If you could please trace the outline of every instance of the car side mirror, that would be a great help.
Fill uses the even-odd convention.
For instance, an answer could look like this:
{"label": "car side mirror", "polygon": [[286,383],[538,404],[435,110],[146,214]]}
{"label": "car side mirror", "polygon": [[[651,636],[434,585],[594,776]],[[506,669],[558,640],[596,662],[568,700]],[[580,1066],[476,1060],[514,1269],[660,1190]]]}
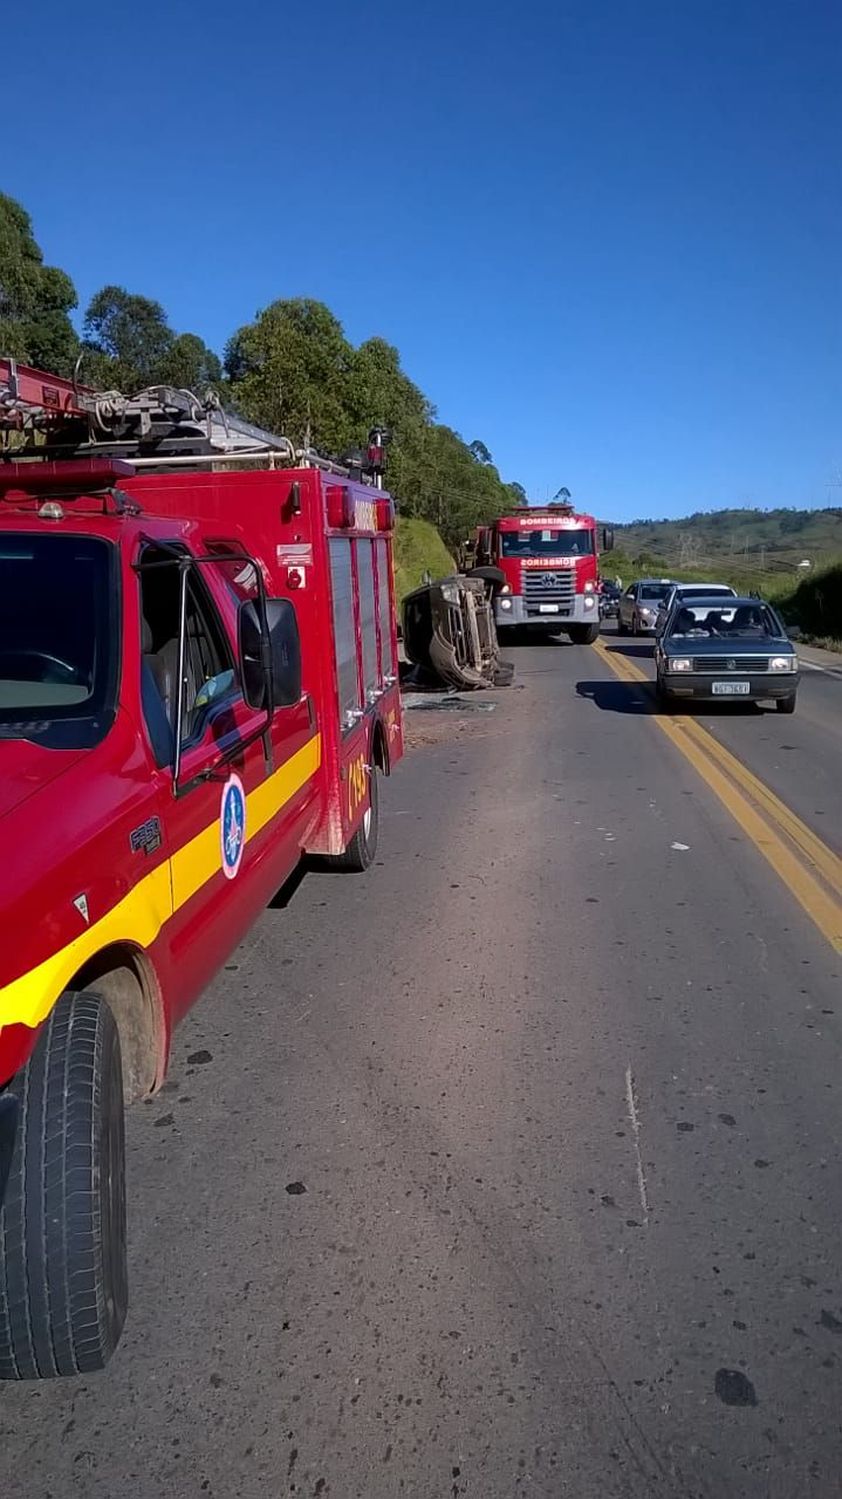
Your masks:
{"label": "car side mirror", "polygon": [[257,607],[252,600],[241,604],[239,614],[239,639],[243,694],[248,705],[257,709],[265,708],[267,699],[267,680],[271,680],[274,708],[289,706],[299,701],[301,694],[301,661],[300,638],[294,605],[287,599],[267,599],[265,603],[267,631],[264,637]]}

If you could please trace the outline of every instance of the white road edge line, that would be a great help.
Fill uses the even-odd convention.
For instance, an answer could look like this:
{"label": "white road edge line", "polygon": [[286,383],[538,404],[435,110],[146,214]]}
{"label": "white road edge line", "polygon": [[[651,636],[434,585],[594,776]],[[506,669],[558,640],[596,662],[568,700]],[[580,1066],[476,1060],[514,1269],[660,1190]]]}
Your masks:
{"label": "white road edge line", "polygon": [[634,1081],[630,1064],[626,1070],[625,1077],[626,1099],[629,1118],[631,1124],[636,1164],[636,1172],[639,1195],[644,1217],[644,1224],[648,1224],[650,1211],[645,1177],[640,1146],[640,1125],[635,1095]]}
{"label": "white road edge line", "polygon": [[805,669],[836,678],[842,677],[842,667],[830,666],[823,664],[815,663],[804,658],[799,658],[799,665],[801,669]]}

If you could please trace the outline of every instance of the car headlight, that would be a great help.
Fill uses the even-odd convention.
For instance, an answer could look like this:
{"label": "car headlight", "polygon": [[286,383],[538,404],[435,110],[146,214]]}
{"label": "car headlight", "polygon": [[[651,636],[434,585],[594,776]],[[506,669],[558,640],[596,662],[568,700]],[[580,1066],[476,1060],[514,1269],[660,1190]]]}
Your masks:
{"label": "car headlight", "polygon": [[501,610],[508,611],[512,609],[512,601],[510,597],[501,597],[499,600],[499,605]]}
{"label": "car headlight", "polygon": [[792,656],[778,656],[770,659],[769,664],[769,670],[772,672],[793,672],[796,668],[796,659]]}
{"label": "car headlight", "polygon": [[689,672],[693,670],[693,660],[690,658],[681,658],[677,657],[673,658],[665,657],[665,669],[669,672]]}

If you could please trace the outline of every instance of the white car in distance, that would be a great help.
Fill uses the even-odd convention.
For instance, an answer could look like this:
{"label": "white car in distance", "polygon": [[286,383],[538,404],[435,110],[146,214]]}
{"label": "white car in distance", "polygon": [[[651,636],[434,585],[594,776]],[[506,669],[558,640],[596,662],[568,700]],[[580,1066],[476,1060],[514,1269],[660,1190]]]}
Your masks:
{"label": "white car in distance", "polygon": [[716,583],[679,583],[672,585],[660,606],[655,624],[655,633],[659,634],[663,629],[667,618],[675,602],[682,601],[692,604],[692,599],[737,598],[736,589],[728,585]]}

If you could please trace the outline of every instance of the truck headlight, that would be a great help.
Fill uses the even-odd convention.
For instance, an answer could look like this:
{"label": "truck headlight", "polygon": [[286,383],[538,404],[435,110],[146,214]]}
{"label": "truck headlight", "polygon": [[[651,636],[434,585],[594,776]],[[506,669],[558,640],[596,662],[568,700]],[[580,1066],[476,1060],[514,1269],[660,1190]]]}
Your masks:
{"label": "truck headlight", "polygon": [[584,583],[584,593],[591,593],[595,591],[595,583],[591,580],[589,580]]}
{"label": "truck headlight", "polygon": [[671,658],[667,657],[665,660],[665,670],[669,672],[689,672],[693,670],[693,660],[690,658]]}
{"label": "truck headlight", "polygon": [[769,664],[769,670],[772,672],[793,672],[796,668],[796,661],[794,656],[778,656],[770,659]]}
{"label": "truck headlight", "polygon": [[501,587],[500,592],[503,595],[507,595],[512,593],[511,587],[507,582]]}
{"label": "truck headlight", "polygon": [[508,611],[512,609],[512,601],[510,597],[501,597],[499,600],[499,605],[501,610]]}
{"label": "truck headlight", "polygon": [[584,606],[586,610],[595,608],[596,600],[594,594],[586,594],[584,598]]}

